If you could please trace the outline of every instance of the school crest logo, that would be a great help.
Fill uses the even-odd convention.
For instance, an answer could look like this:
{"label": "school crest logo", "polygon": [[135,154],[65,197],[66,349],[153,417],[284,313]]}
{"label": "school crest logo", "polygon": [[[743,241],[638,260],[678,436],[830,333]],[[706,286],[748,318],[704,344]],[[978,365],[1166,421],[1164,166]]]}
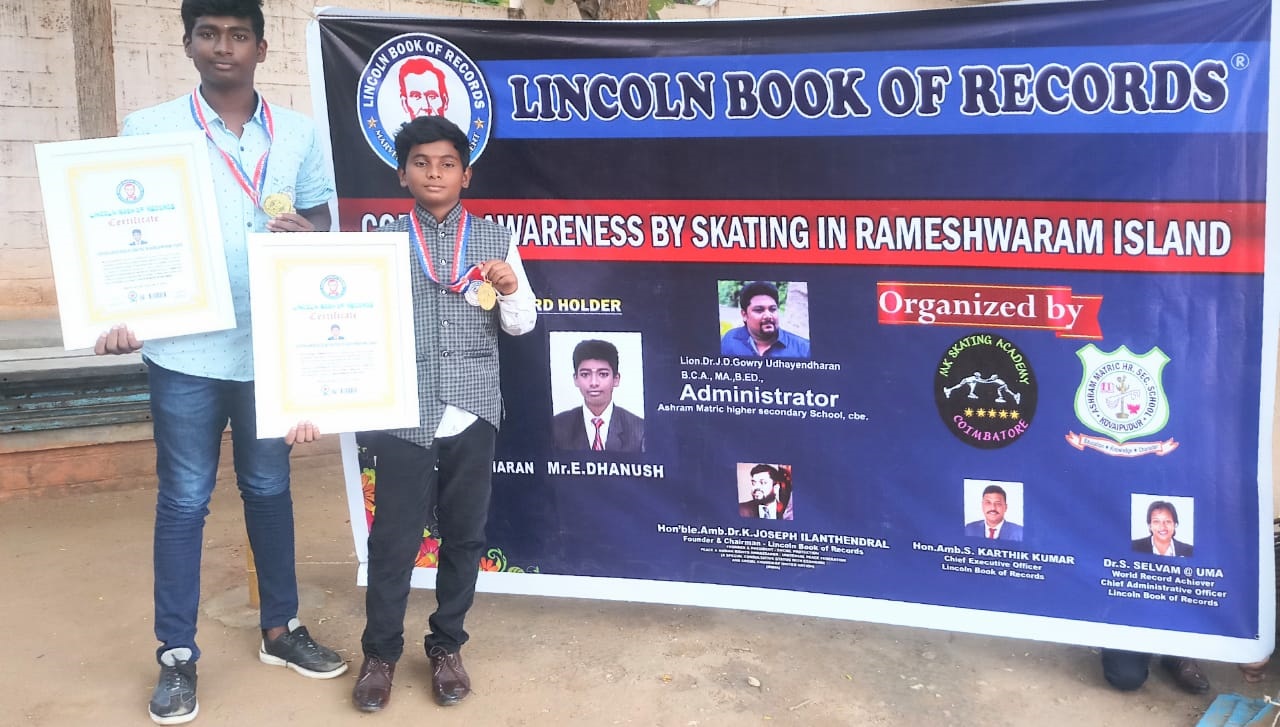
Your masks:
{"label": "school crest logo", "polygon": [[358,79],[356,106],[365,138],[376,155],[393,168],[397,167],[394,138],[401,125],[421,116],[442,116],[453,122],[467,134],[472,162],[479,158],[489,139],[492,107],[490,93],[483,75],[477,65],[455,45],[437,36],[424,33],[408,33],[391,38],[374,51]]}
{"label": "school crest logo", "polygon": [[1007,338],[990,333],[976,333],[957,340],[947,349],[938,365],[934,379],[935,402],[944,423],[955,436],[968,445],[982,449],[996,449],[1009,445],[1026,433],[1036,412],[1038,396],[1038,383],[1027,356]]}
{"label": "school crest logo", "polygon": [[1171,359],[1156,346],[1144,354],[1135,356],[1125,345],[1106,353],[1090,343],[1076,352],[1082,364],[1082,379],[1076,393],[1074,405],[1077,418],[1084,426],[1104,436],[1103,438],[1069,432],[1065,440],[1078,450],[1089,448],[1111,456],[1134,457],[1153,453],[1162,456],[1177,448],[1178,443],[1172,439],[1153,442],[1129,442],[1161,432],[1169,420],[1169,402],[1163,387],[1162,372]]}

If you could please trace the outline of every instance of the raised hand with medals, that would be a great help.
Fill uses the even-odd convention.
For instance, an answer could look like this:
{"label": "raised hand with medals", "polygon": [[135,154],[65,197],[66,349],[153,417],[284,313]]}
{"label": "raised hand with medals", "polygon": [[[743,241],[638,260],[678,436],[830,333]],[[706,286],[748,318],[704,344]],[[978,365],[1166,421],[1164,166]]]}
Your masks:
{"label": "raised hand with medals", "polygon": [[454,267],[452,276],[448,282],[442,281],[435,270],[418,215],[415,209],[410,212],[409,227],[410,238],[424,272],[428,278],[445,288],[464,297],[467,303],[487,311],[495,308],[498,294],[508,295],[514,292],[518,285],[516,277],[508,264],[501,260],[491,260],[471,265],[463,272],[462,266],[465,259],[471,224],[471,217],[465,209],[460,210],[454,247]]}
{"label": "raised hand with medals", "polygon": [[[498,293],[505,296],[515,293],[518,287],[518,279],[510,265],[504,260],[496,259],[480,263],[481,271],[485,281],[484,287],[488,290],[495,304]],[[485,307],[484,298],[480,297],[481,307]],[[478,294],[481,296],[485,295],[483,290]]]}

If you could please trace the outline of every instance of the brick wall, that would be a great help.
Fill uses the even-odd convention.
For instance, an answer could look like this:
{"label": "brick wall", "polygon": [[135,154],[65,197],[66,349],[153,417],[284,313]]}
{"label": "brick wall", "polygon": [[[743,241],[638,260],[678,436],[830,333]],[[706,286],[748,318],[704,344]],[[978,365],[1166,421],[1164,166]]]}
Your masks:
{"label": "brick wall", "polygon": [[707,7],[688,5],[674,5],[660,12],[663,19],[747,18],[814,15],[840,13],[879,12],[986,4],[1002,0],[719,0],[714,5]]}
{"label": "brick wall", "polygon": [[75,104],[73,51],[69,30],[69,0],[0,0],[0,231],[0,319],[50,315],[56,304],[43,225],[42,208],[35,170],[34,143],[78,138],[78,122]]}

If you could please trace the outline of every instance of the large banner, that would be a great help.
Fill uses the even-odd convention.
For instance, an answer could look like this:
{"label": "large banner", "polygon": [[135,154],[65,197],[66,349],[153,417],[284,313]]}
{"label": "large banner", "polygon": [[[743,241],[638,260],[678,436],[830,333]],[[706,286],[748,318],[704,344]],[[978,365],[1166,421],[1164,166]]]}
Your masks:
{"label": "large banner", "polygon": [[[394,131],[413,115],[443,114],[468,132],[475,168],[465,205],[513,229],[540,304],[536,331],[501,343],[504,404],[483,590],[706,605],[865,620],[1249,662],[1271,652],[1274,627],[1270,454],[1277,319],[1266,254],[1276,239],[1267,220],[1271,5],[1263,0],[1146,0],[997,6],[875,15],[680,23],[508,22],[323,13],[310,33],[317,115],[331,138],[342,230],[370,230],[410,209],[395,172]],[[377,470],[346,447],[356,547],[363,560]],[[437,540],[425,539],[414,584],[431,585]]]}

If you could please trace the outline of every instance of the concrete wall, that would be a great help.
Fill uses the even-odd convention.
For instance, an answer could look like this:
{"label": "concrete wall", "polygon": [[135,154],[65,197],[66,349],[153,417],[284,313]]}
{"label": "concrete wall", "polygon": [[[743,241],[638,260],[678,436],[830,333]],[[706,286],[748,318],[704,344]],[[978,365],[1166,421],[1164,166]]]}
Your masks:
{"label": "concrete wall", "polygon": [[78,138],[73,52],[69,29],[69,0],[0,0],[0,319],[52,315],[56,305],[44,232],[41,200],[35,177],[34,143]]}
{"label": "concrete wall", "polygon": [[[0,0],[0,320],[56,317],[57,311],[33,149],[35,143],[80,138],[71,34],[70,0]],[[118,0],[112,3],[118,119],[122,120],[129,112],[191,91],[198,78],[181,48],[180,0]],[[337,2],[266,2],[268,59],[259,72],[260,89],[274,102],[310,113],[311,105],[305,62],[305,28],[314,6],[341,4]],[[506,18],[506,9],[442,0],[348,0],[342,5],[366,9],[437,15]],[[538,1],[538,17],[567,17],[567,10]]]}
{"label": "concrete wall", "polygon": [[[707,7],[684,5],[671,6],[661,12],[662,19],[741,18],[795,16],[846,13],[878,12],[988,4],[1001,0],[718,0],[714,5]],[[525,0],[526,4],[540,2],[540,0]]]}
{"label": "concrete wall", "polygon": [[[69,0],[0,0],[0,321],[56,317],[57,310],[33,151],[34,143],[79,138]],[[181,49],[180,0],[113,0],[112,7],[118,120],[134,110],[189,92],[196,82],[194,70]],[[311,103],[305,61],[305,29],[315,6],[334,5],[362,9],[457,17],[506,18],[507,9],[450,0],[291,0],[266,2],[268,58],[258,74],[259,87],[272,102],[310,113]],[[978,4],[995,0],[720,0],[714,7],[674,6],[662,12],[663,19],[761,17],[928,8]],[[525,13],[529,19],[579,19],[577,10],[570,0],[525,0]]]}

